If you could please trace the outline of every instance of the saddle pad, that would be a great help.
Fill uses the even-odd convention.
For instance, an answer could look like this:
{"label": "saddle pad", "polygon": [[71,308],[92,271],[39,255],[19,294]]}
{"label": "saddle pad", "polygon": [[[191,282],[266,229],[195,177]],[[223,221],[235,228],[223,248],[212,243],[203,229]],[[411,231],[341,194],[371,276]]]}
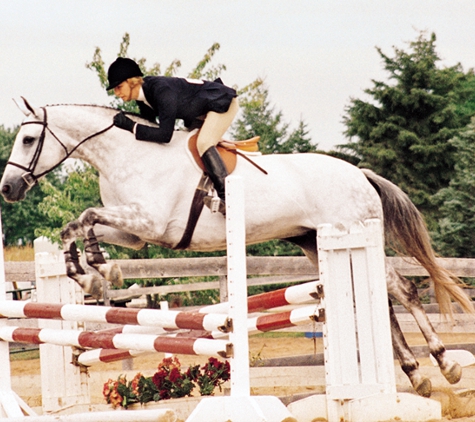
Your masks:
{"label": "saddle pad", "polygon": [[[237,159],[236,150],[241,148],[245,151],[258,151],[257,144],[260,138],[261,137],[255,137],[248,140],[242,141],[222,141],[218,144],[217,149],[224,162],[229,174],[233,172],[236,166]],[[206,170],[197,149],[197,140],[199,131],[189,138],[188,145],[190,151],[194,159],[200,168],[204,171]]]}

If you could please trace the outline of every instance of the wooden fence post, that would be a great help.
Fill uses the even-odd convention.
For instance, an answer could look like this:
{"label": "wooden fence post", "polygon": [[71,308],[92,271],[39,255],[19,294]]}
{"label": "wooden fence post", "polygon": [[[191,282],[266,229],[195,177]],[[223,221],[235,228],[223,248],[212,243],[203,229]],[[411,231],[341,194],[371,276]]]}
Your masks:
{"label": "wooden fence post", "polygon": [[[42,393],[42,405],[44,413],[53,412],[68,408],[77,412],[79,408],[87,411],[90,407],[90,400],[88,380],[86,369],[76,366],[72,363],[76,356],[73,348],[58,346],[50,344],[40,344],[41,381]],[[66,269],[63,254],[57,245],[52,244],[48,239],[42,237],[34,241],[36,273],[37,301],[62,304],[83,304],[83,293],[79,286],[73,280],[66,276]],[[84,324],[70,321],[52,320],[39,319],[38,323],[40,328],[84,330]]]}
{"label": "wooden fence post", "polygon": [[[19,406],[25,403],[13,392],[11,384],[11,374],[9,350],[9,342],[0,342],[0,419],[5,417],[9,418],[23,416],[22,408]],[[3,239],[1,239],[0,250],[0,301],[6,301],[6,290],[5,271],[3,247]],[[7,325],[6,319],[0,317],[0,327],[3,327]],[[0,220],[0,234],[3,234],[2,230],[1,219]],[[35,414],[28,408],[31,411],[27,414]]]}

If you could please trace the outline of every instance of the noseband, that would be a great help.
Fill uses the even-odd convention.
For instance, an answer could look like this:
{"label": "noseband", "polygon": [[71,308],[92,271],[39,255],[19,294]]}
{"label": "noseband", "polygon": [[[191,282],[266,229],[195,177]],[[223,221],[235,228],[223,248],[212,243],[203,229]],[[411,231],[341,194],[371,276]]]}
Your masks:
{"label": "noseband", "polygon": [[[48,126],[47,119],[47,112],[45,107],[41,107],[44,113],[43,121],[34,121],[22,122],[22,126],[29,124],[38,124],[44,126],[38,140],[38,144],[30,164],[26,167],[20,164],[11,161],[7,161],[7,165],[15,166],[25,171],[22,177],[26,184],[30,187],[37,183],[38,179],[55,169],[74,153],[79,147],[87,141],[104,133],[113,127],[113,124],[102,130],[87,137],[81,141],[73,148],[69,152],[67,148]],[[46,129],[61,146],[65,152],[65,156],[56,164],[49,169],[38,174],[34,174],[43,148],[46,134]]]}

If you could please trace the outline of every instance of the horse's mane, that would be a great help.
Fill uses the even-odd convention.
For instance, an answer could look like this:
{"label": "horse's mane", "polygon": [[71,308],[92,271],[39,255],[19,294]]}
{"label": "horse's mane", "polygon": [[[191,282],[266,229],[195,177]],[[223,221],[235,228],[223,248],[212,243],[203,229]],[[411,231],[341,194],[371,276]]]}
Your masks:
{"label": "horse's mane", "polygon": [[[85,104],[63,103],[56,104],[47,104],[45,107],[51,108],[56,107],[79,107],[90,108],[99,110],[103,110],[112,113],[117,113],[123,110],[114,107],[102,105],[92,104]],[[128,115],[136,118],[133,120],[139,120],[149,125],[151,124],[154,125],[155,123],[143,118],[143,117],[136,113],[128,112],[124,113]]]}
{"label": "horse's mane", "polygon": [[86,107],[97,108],[102,109],[119,111],[119,109],[113,107],[101,105],[93,104],[83,104],[63,103],[60,103],[56,104],[48,104],[44,107],[64,107],[62,106],[70,107],[68,106],[75,107]]}

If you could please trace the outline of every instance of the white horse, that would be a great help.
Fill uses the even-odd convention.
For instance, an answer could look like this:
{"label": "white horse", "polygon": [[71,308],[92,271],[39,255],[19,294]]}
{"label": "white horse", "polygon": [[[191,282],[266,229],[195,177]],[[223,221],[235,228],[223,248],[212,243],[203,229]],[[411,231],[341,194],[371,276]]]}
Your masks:
{"label": "white horse", "polygon": [[[82,159],[96,168],[100,176],[101,199],[105,207],[86,209],[77,220],[68,224],[62,233],[68,275],[88,291],[98,295],[102,281],[85,271],[79,264],[75,242],[77,238],[84,238],[87,262],[108,280],[120,281],[120,270],[103,259],[95,235],[103,242],[139,249],[149,242],[176,249],[186,229],[191,202],[202,172],[189,153],[186,143],[191,133],[177,131],[168,145],[137,141],[131,133],[112,127],[112,117],[118,110],[99,106],[61,105],[32,108],[24,98],[21,106],[27,116],[18,134],[0,185],[2,196],[9,202],[21,201],[37,180],[69,157]],[[344,161],[320,154],[302,154],[276,155],[253,156],[253,161],[267,171],[267,175],[239,156],[234,174],[241,176],[245,187],[246,239],[248,244],[277,239],[288,240],[300,246],[308,258],[317,266],[316,230],[319,224],[326,223],[347,227],[370,218],[384,219],[386,239],[395,240],[409,256],[413,256],[429,271],[442,312],[450,312],[451,299],[458,301],[467,312],[474,312],[471,302],[448,273],[436,263],[429,236],[421,215],[405,194],[390,182],[367,170],[361,170]],[[445,348],[432,327],[421,305],[414,284],[398,274],[391,266],[387,265],[387,282],[389,294],[407,308],[415,318],[443,374],[451,384],[461,379],[461,366],[446,356]],[[213,214],[204,208],[187,249],[205,251],[225,249],[225,220],[221,214]],[[423,396],[431,395],[431,382],[418,371],[418,363],[406,342],[390,305],[392,336],[395,353],[416,391]]]}

